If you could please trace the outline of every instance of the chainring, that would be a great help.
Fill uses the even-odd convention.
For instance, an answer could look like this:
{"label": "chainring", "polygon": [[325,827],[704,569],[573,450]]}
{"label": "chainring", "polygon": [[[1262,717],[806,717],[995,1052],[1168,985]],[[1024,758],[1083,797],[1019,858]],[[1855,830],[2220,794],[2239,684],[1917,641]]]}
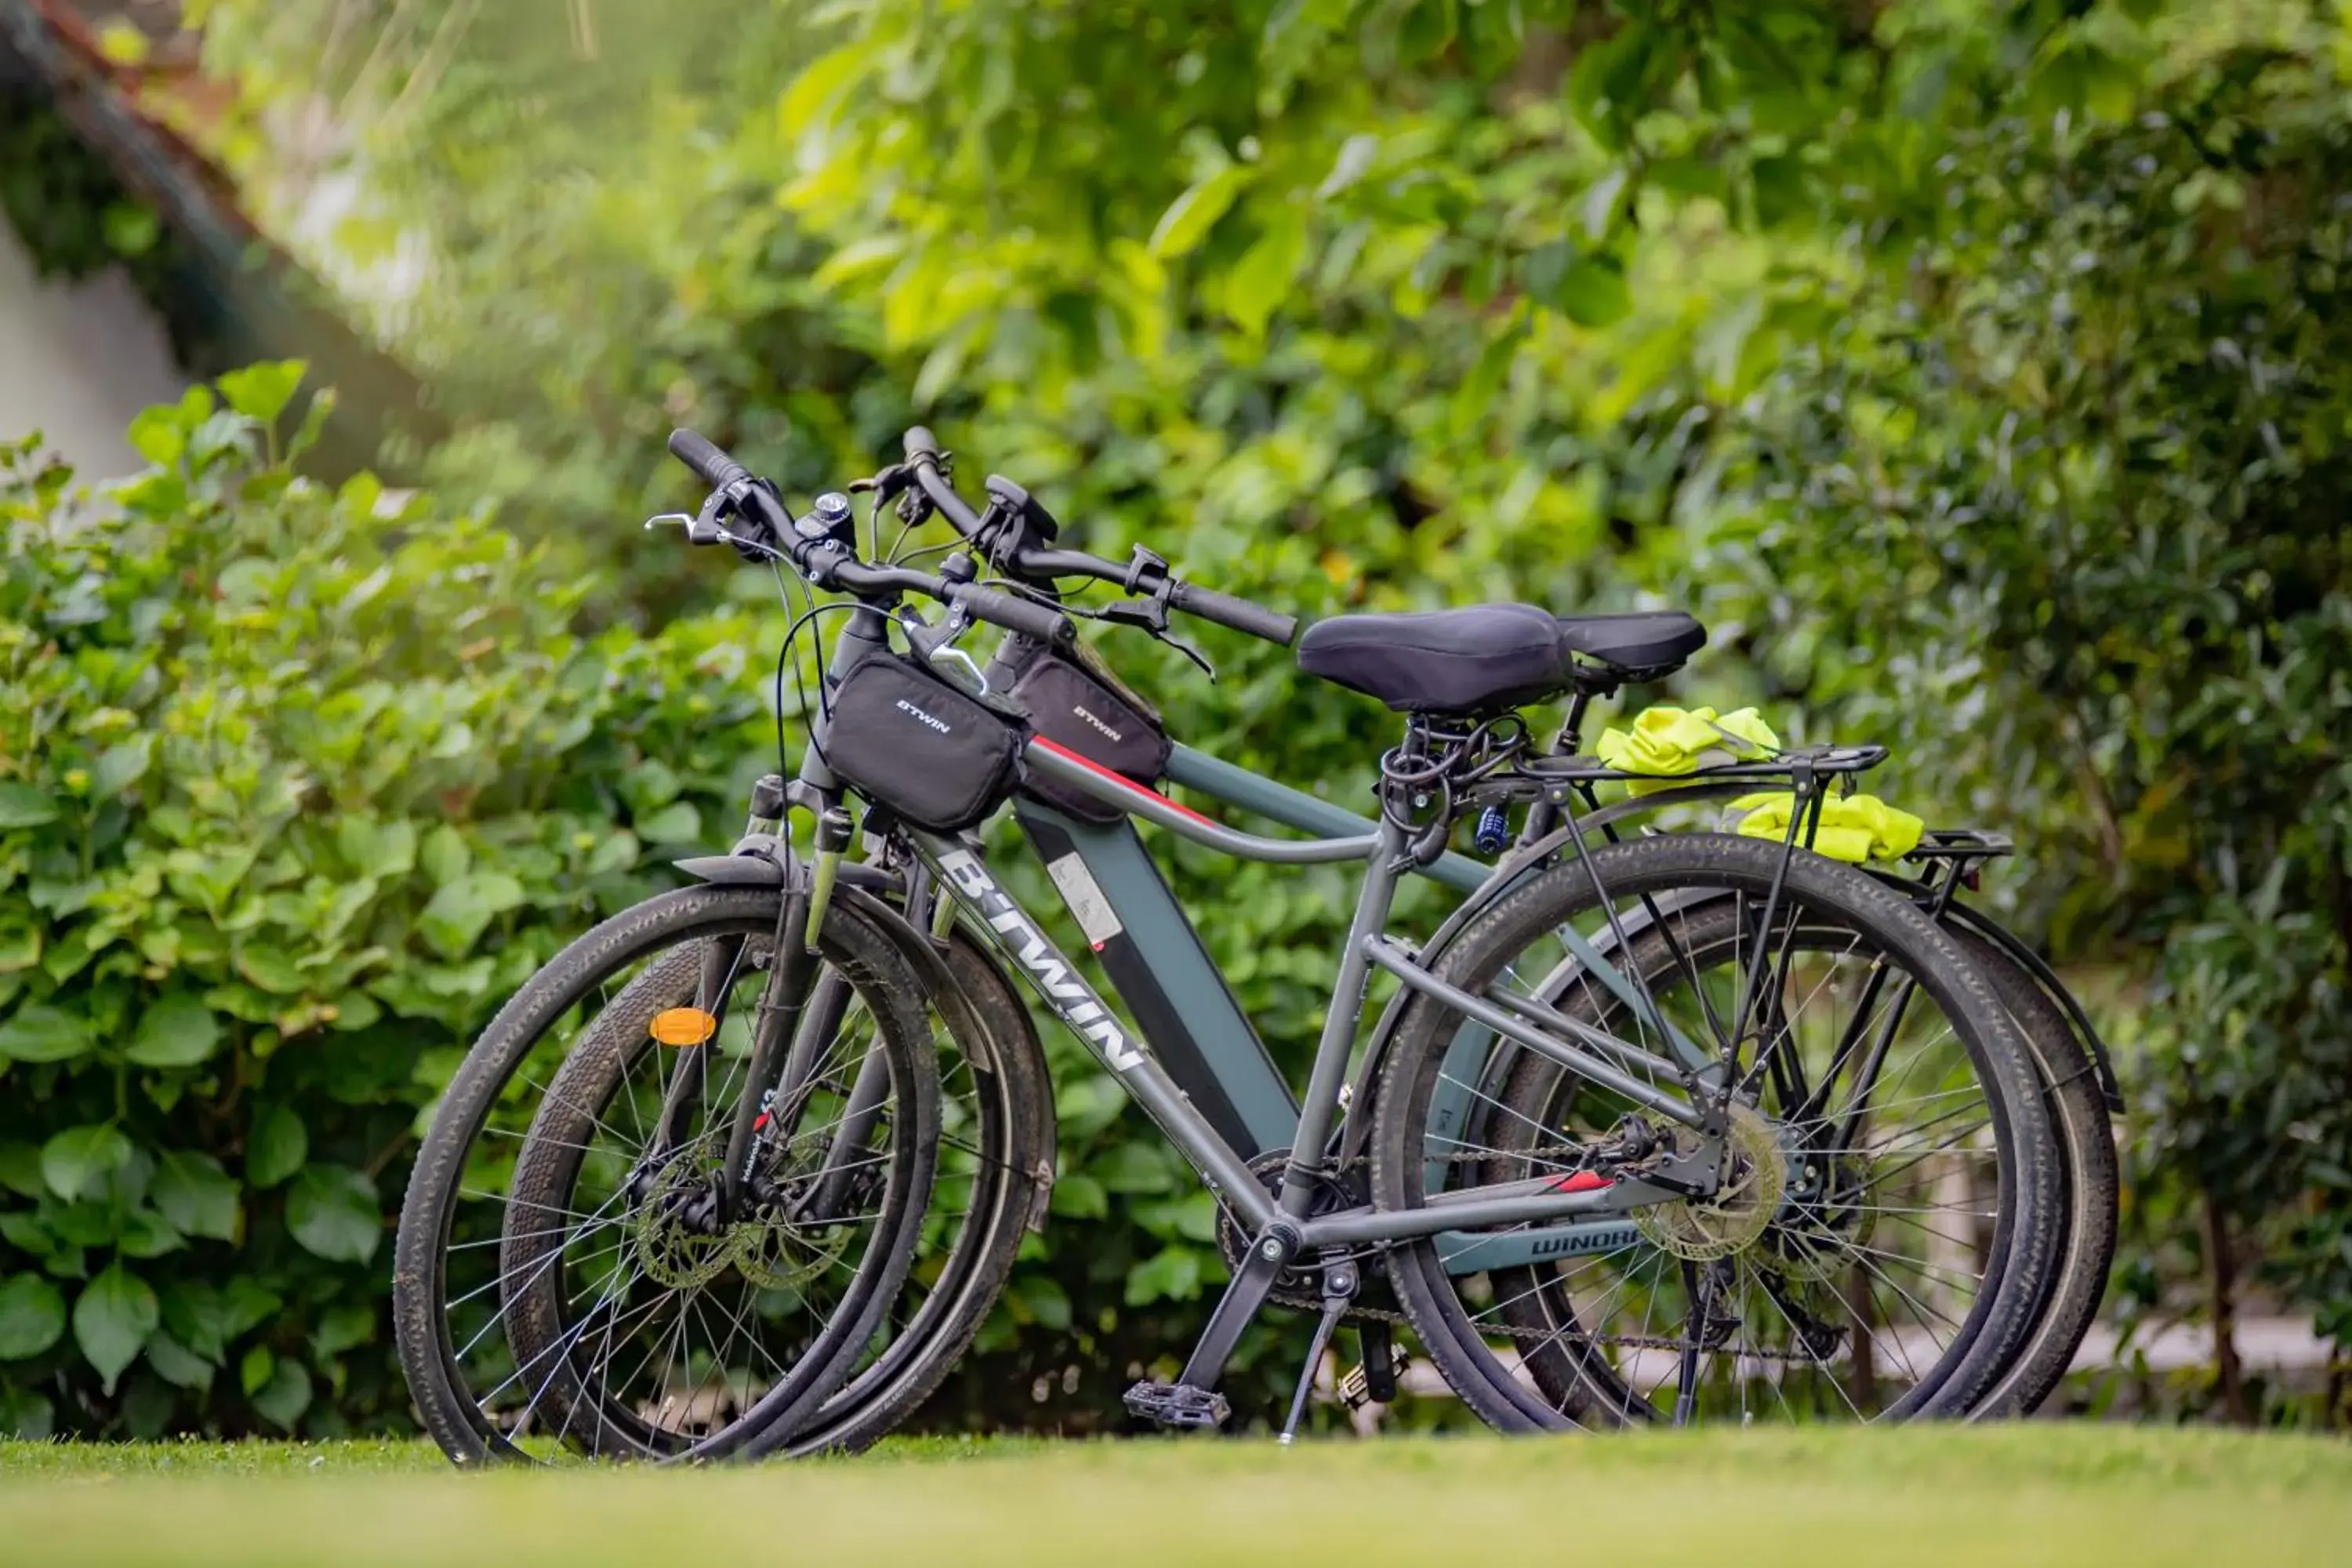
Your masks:
{"label": "chainring", "polygon": [[[1286,1268],[1277,1276],[1273,1290],[1274,1298],[1286,1304],[1314,1310],[1320,1306],[1319,1273],[1311,1258],[1302,1258],[1302,1265]],[[1216,1241],[1229,1271],[1238,1274],[1253,1237],[1244,1233],[1230,1205],[1220,1202],[1216,1227]],[[1286,1149],[1265,1152],[1248,1162],[1248,1168],[1270,1195],[1278,1195],[1287,1167],[1290,1152]],[[1332,1180],[1324,1180],[1310,1210],[1310,1217],[1334,1212],[1349,1205],[1348,1194]]]}

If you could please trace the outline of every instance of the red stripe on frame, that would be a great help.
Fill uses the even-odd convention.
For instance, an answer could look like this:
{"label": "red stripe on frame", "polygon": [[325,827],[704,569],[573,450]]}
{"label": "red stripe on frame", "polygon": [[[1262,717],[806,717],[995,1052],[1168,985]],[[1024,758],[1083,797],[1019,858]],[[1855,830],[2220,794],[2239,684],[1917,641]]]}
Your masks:
{"label": "red stripe on frame", "polygon": [[1078,753],[1043,736],[1033,736],[1031,744],[1047,750],[1064,760],[1081,765],[1095,774],[1150,798],[1192,820],[1213,827],[1222,826],[1212,819]]}
{"label": "red stripe on frame", "polygon": [[1551,1184],[1552,1190],[1568,1193],[1579,1193],[1597,1190],[1614,1184],[1612,1179],[1596,1171],[1588,1170],[1572,1173]]}

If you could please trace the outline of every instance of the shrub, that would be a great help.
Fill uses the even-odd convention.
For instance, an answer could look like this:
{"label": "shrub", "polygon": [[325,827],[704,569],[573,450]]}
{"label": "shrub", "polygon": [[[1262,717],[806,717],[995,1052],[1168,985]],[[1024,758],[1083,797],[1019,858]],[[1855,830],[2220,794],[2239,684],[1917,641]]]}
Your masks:
{"label": "shrub", "polygon": [[0,449],[0,1421],[21,1431],[299,1430],[317,1435],[402,1420],[406,1403],[383,1332],[389,1222],[419,1123],[472,1032],[530,971],[593,916],[648,890],[679,847],[720,841],[771,738],[757,688],[765,668],[741,617],[723,612],[647,638],[573,629],[591,581],[562,574],[484,513],[446,513],[360,477],[332,491],[294,475],[272,432],[302,368],[260,365],[142,416],[131,435],[152,468],[95,497],[28,440]]}

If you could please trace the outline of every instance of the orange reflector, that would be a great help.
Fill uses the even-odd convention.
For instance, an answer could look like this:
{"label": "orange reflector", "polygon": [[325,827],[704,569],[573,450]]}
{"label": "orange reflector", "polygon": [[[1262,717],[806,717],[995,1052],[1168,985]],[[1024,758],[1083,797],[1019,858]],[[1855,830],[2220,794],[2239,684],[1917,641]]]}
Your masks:
{"label": "orange reflector", "polygon": [[664,1010],[650,1021],[649,1033],[656,1041],[665,1046],[680,1047],[702,1044],[709,1039],[718,1029],[718,1020],[714,1016],[698,1007],[684,1006]]}

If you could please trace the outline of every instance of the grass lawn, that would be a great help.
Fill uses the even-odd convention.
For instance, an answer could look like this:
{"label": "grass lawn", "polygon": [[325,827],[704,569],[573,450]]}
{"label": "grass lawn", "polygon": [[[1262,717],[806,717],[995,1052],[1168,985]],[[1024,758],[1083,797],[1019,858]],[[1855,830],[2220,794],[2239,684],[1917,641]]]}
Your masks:
{"label": "grass lawn", "polygon": [[1766,1564],[2195,1563],[2352,1562],[2352,1445],[2315,1438],[2039,1424],[2005,1429],[1706,1433],[1629,1438],[1329,1440],[1282,1450],[1263,1440],[1099,1443],[906,1443],[858,1460],[677,1472],[455,1474],[429,1447],[383,1444],[89,1447],[0,1444],[0,1561],[33,1563],[436,1564],[466,1561],[641,1565],[698,1563],[1126,1564],[1516,1562],[1584,1563]]}

